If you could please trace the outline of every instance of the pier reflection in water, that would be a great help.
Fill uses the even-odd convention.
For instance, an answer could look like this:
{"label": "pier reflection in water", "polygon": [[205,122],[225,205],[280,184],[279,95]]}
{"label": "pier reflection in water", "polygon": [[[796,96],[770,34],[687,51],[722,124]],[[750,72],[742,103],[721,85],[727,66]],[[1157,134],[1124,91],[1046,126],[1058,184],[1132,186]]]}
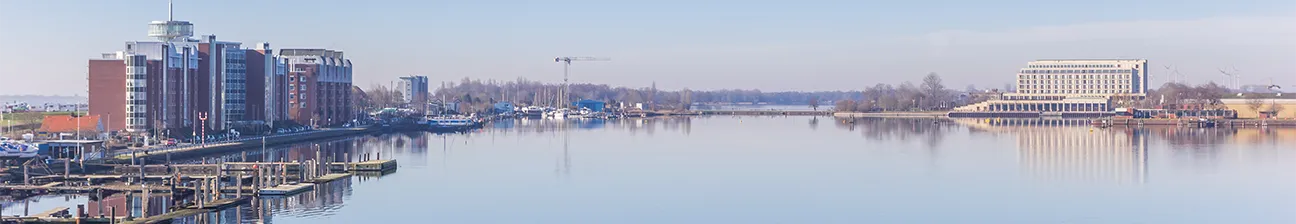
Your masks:
{"label": "pier reflection in water", "polygon": [[[1086,120],[1023,119],[940,119],[872,118],[847,120],[824,117],[771,116],[713,116],[606,120],[508,120],[475,132],[455,134],[392,133],[307,143],[215,156],[207,161],[274,160],[312,159],[317,151],[341,158],[367,154],[399,160],[401,167],[396,173],[376,176],[361,175],[296,196],[260,199],[242,207],[181,219],[182,223],[783,223],[1280,223],[1296,221],[1296,217],[1277,216],[1296,208],[1296,181],[1296,148],[1296,129],[1269,128],[1091,127]],[[63,199],[53,198],[33,204],[32,209]],[[23,209],[6,207],[6,215]]]}

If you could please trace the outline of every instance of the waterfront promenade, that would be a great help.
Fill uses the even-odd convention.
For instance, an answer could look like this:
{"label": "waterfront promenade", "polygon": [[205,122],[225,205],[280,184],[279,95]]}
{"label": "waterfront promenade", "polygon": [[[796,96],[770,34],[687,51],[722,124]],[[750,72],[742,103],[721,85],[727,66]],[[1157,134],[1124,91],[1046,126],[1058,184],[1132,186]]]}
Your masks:
{"label": "waterfront promenade", "polygon": [[[293,143],[321,139],[350,136],[372,132],[373,130],[367,127],[356,127],[352,128],[337,128],[317,129],[308,131],[261,137],[250,137],[198,144],[189,144],[174,146],[130,149],[114,151],[98,160],[107,163],[119,163],[128,162],[133,158],[150,158],[163,157],[169,154],[174,158],[210,154],[242,149]],[[95,162],[95,158],[88,158]]]}

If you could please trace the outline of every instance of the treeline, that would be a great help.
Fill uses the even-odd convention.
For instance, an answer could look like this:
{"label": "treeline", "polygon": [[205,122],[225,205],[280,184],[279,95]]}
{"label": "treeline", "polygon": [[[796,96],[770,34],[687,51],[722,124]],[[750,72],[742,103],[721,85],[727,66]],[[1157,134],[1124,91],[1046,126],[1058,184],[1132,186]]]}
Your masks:
{"label": "treeline", "polygon": [[855,111],[859,112],[882,111],[944,110],[968,103],[967,99],[960,97],[960,93],[946,88],[940,76],[935,73],[928,73],[923,79],[921,84],[916,85],[911,82],[904,82],[897,86],[886,84],[878,84],[866,88],[855,98],[836,102],[834,109],[838,111]]}
{"label": "treeline", "polygon": [[601,84],[574,83],[569,86],[570,92],[565,100],[560,96],[561,84],[533,81],[522,78],[510,81],[490,80],[481,80],[465,78],[458,82],[448,82],[440,84],[432,94],[432,102],[444,101],[474,104],[476,108],[495,102],[509,102],[519,105],[530,105],[549,106],[556,105],[560,102],[572,102],[583,99],[603,100],[613,106],[623,102],[629,104],[643,103],[658,109],[689,109],[689,105],[696,103],[716,103],[793,104],[802,105],[817,101],[837,101],[859,97],[860,91],[830,91],[808,92],[787,91],[781,92],[765,92],[758,90],[712,90],[706,91],[685,89],[675,90],[660,90],[654,86],[637,88],[617,87]]}

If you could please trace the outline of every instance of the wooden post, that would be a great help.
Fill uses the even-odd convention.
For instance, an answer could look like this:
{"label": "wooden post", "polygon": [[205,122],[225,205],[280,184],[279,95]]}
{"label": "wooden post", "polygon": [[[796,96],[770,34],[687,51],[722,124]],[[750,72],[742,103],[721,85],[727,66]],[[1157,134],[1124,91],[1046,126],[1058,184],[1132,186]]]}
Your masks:
{"label": "wooden post", "polygon": [[142,201],[141,206],[141,216],[139,217],[148,217],[149,215],[148,210],[151,193],[151,191],[145,186],[147,185],[141,185],[142,196],[141,201]]}
{"label": "wooden post", "polygon": [[[84,147],[79,147],[79,150],[81,150],[80,155],[78,159],[79,164],[80,168],[82,170],[81,172],[85,173],[85,168],[84,164],[85,160],[85,151]],[[94,145],[91,145],[92,152],[94,148]]]}
{"label": "wooden post", "polygon": [[23,168],[23,183],[26,185],[30,185],[30,180],[29,169],[28,164],[24,163],[22,164]]}
{"label": "wooden post", "polygon": [[64,181],[66,181],[70,175],[70,163],[71,159],[69,158],[70,159],[65,159],[64,169],[64,173],[63,177]]}
{"label": "wooden post", "polygon": [[[234,177],[236,180],[236,197],[241,198],[242,196],[242,180],[241,175],[236,175],[236,177]],[[239,172],[240,174],[242,173],[240,172]]]}
{"label": "wooden post", "polygon": [[[126,205],[131,205],[133,204],[132,201],[133,192],[127,192],[127,193],[124,200],[126,201]],[[129,207],[128,206],[127,211],[128,211],[126,217],[131,217],[131,215],[129,211]]]}
{"label": "wooden post", "polygon": [[215,195],[216,195],[216,199],[220,199],[221,193],[223,189],[222,184],[223,177],[225,172],[223,168],[224,164],[222,162],[222,164],[218,166],[218,170],[216,180],[215,178],[217,188],[218,190]]}
{"label": "wooden post", "polygon": [[194,185],[195,191],[194,196],[199,208],[205,207],[204,204],[204,199],[205,189],[204,189],[206,185],[203,180],[194,180]]}

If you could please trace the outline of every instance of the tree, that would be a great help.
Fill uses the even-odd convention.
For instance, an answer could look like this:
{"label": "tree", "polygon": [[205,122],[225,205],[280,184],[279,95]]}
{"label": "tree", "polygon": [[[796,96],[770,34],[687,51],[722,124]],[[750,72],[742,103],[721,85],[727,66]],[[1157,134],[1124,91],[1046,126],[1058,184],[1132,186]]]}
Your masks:
{"label": "tree", "polygon": [[946,90],[939,75],[933,72],[928,74],[924,77],[922,86],[921,87],[925,102],[922,102],[921,109],[930,109],[948,100]]}
{"label": "tree", "polygon": [[687,88],[686,88],[681,91],[680,98],[680,102],[681,104],[680,109],[685,110],[690,110],[693,103],[693,94],[691,90]]}
{"label": "tree", "polygon": [[1276,101],[1271,101],[1271,103],[1269,107],[1269,112],[1271,117],[1277,117],[1278,114],[1286,108],[1280,104],[1276,103]]}
{"label": "tree", "polygon": [[379,84],[375,84],[371,86],[370,90],[365,92],[369,97],[372,106],[378,108],[391,108],[398,107],[405,103],[402,94],[395,90]]}
{"label": "tree", "polygon": [[852,111],[857,107],[856,102],[857,101],[851,100],[840,100],[836,102],[835,106],[835,110],[839,111],[840,112],[848,112]]}
{"label": "tree", "polygon": [[810,97],[812,98],[808,101],[808,105],[814,110],[817,111],[817,109],[820,105],[820,103],[818,97]]}
{"label": "tree", "polygon": [[1246,96],[1246,103],[1247,107],[1253,111],[1255,111],[1258,113],[1263,112],[1259,110],[1264,106],[1264,100],[1257,94],[1251,94]]}
{"label": "tree", "polygon": [[1207,105],[1216,106],[1222,104],[1221,98],[1229,92],[1228,89],[1213,82],[1208,83],[1197,86],[1194,90],[1196,97],[1196,99],[1200,100],[1202,104]]}

